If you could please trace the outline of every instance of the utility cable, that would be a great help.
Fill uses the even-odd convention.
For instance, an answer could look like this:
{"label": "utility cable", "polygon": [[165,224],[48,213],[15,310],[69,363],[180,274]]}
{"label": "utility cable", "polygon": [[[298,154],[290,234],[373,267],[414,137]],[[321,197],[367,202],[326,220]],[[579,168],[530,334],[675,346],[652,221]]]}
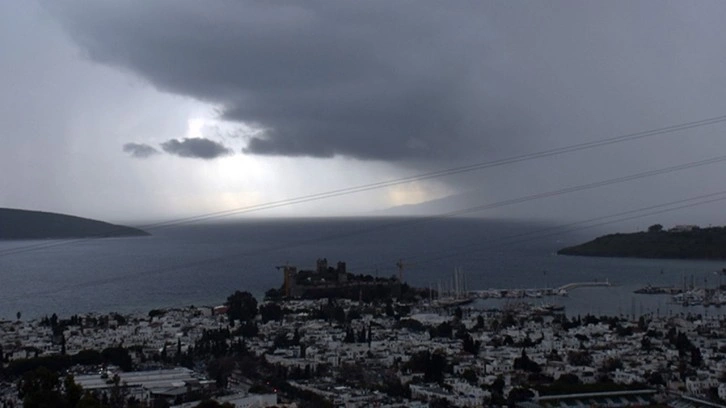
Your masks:
{"label": "utility cable", "polygon": [[485,210],[575,192],[653,176],[700,166],[726,161],[726,155],[703,160],[639,173],[627,176],[580,185],[543,193],[534,194],[522,197],[450,212],[433,216],[389,223],[381,226],[344,233],[330,235],[323,237],[238,253],[231,255],[224,255],[188,263],[139,272],[122,276],[96,280],[77,285],[71,285],[63,288],[36,293],[32,295],[44,295],[66,290],[77,288],[91,287],[126,279],[166,273],[177,270],[200,266],[207,266],[231,259],[278,251],[365,234],[371,232],[429,222],[453,216]]}
{"label": "utility cable", "polygon": [[[501,159],[470,164],[469,165],[430,172],[390,180],[333,190],[250,206],[241,207],[155,223],[138,226],[137,228],[148,230],[154,230],[173,227],[186,224],[276,208],[336,197],[414,182],[438,178],[531,160],[555,156],[619,143],[637,140],[684,130],[726,122],[726,114],[696,121],[687,122],[655,129],[633,133],[536,152],[513,156]],[[67,245],[99,238],[100,236],[68,240],[37,243],[0,251],[0,255],[17,253],[13,250],[27,249],[33,250],[50,248],[61,245]]]}

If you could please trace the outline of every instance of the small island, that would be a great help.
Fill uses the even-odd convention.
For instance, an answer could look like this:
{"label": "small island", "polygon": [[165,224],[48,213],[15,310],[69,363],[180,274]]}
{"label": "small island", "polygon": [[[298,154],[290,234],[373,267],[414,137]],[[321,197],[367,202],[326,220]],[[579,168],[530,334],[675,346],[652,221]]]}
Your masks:
{"label": "small island", "polygon": [[667,230],[660,224],[656,224],[649,227],[647,231],[611,234],[599,237],[591,241],[578,245],[561,249],[556,253],[563,255],[604,257],[618,257],[664,259],[693,259],[716,260],[726,259],[726,227],[715,227],[701,228],[695,225],[679,225]]}
{"label": "small island", "polygon": [[54,213],[4,208],[0,208],[0,240],[56,239],[83,238],[123,237],[151,235],[147,232],[139,229],[68,215]]}

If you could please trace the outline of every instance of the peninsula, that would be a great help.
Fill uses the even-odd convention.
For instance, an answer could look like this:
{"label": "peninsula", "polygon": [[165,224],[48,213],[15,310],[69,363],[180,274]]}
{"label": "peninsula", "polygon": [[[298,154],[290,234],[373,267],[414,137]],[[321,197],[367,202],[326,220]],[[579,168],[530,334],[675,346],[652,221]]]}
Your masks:
{"label": "peninsula", "polygon": [[646,231],[631,233],[619,233],[602,236],[588,242],[578,245],[561,249],[556,253],[563,255],[609,257],[649,258],[662,259],[726,259],[726,227],[713,227],[703,228],[693,225],[680,225],[667,230],[660,224],[654,224]]}
{"label": "peninsula", "polygon": [[4,208],[0,208],[0,240],[49,239],[112,237],[145,236],[150,234],[142,230],[79,217],[54,213]]}

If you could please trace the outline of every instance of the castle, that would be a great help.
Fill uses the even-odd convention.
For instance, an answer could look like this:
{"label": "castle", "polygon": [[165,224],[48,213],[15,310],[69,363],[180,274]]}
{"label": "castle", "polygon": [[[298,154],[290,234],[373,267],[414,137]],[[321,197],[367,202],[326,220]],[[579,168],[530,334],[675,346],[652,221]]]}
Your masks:
{"label": "castle", "polygon": [[310,299],[332,297],[365,300],[387,296],[395,297],[400,293],[401,283],[396,277],[386,278],[375,278],[369,275],[355,275],[348,273],[346,262],[338,262],[335,268],[329,266],[327,258],[321,258],[316,261],[316,270],[299,270],[294,266],[289,265],[277,266],[278,270],[282,270],[284,281],[281,293],[285,298],[306,298]]}

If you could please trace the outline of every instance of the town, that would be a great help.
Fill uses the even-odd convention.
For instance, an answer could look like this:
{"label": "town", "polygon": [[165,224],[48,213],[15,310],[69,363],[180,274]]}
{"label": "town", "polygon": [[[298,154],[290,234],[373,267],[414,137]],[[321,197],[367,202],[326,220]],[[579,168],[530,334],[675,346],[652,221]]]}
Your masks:
{"label": "town", "polygon": [[[3,407],[42,406],[43,397],[65,402],[57,406],[111,407],[254,407],[277,406],[383,407],[576,406],[666,406],[681,407],[720,406],[726,398],[726,320],[719,316],[572,316],[518,300],[496,310],[480,310],[470,304],[437,302],[430,290],[416,290],[394,277],[379,280],[347,273],[343,263],[332,269],[320,260],[316,271],[298,271],[286,266],[282,288],[270,290],[262,303],[247,292],[236,291],[220,306],[155,310],[141,314],[84,314],[65,318],[54,315],[36,320],[0,321],[2,376],[0,403]],[[335,282],[346,290],[334,297]]]}

